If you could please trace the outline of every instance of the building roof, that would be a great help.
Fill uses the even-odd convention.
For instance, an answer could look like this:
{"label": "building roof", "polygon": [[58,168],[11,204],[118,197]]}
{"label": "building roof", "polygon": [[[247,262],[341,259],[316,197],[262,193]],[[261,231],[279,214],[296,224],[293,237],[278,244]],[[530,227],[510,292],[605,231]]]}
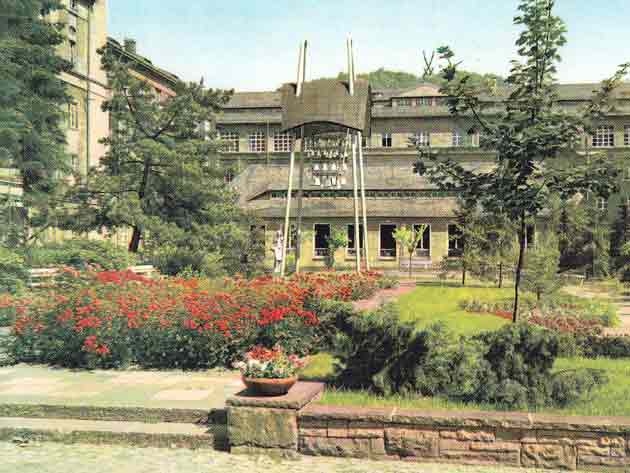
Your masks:
{"label": "building roof", "polygon": [[126,60],[131,62],[136,70],[170,86],[174,86],[180,80],[178,76],[154,65],[151,60],[141,55],[126,50],[122,44],[112,37],[107,37],[107,46],[112,49],[118,54]]}
{"label": "building roof", "polygon": [[282,129],[287,130],[292,130],[311,123],[326,124],[362,131],[369,135],[371,90],[367,81],[357,79],[354,83],[354,94],[350,95],[348,82],[331,79],[321,79],[307,82],[302,85],[302,91],[300,97],[296,96],[296,84],[285,84],[282,88]]}
{"label": "building roof", "polygon": [[267,91],[260,92],[239,92],[232,95],[228,103],[223,108],[281,108],[282,105],[281,100],[282,95],[281,92]]}
{"label": "building roof", "polygon": [[[368,217],[397,218],[413,217],[418,218],[454,218],[457,207],[457,198],[424,199],[414,198],[401,199],[367,199],[366,212]],[[352,198],[317,198],[317,199],[303,199],[302,217],[307,218],[320,218],[324,221],[340,217],[345,218],[354,216],[354,203]],[[275,200],[260,200],[251,202],[245,207],[257,216],[263,218],[283,218],[286,210],[286,201],[282,199]],[[291,216],[295,217],[297,213],[297,199],[293,199],[291,206]]]}

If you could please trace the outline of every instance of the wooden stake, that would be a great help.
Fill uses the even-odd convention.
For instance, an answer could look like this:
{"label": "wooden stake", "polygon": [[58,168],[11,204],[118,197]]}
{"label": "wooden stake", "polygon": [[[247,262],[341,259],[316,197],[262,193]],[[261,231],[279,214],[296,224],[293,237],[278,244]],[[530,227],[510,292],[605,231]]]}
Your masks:
{"label": "wooden stake", "polygon": [[355,223],[355,251],[356,269],[357,273],[361,272],[360,260],[359,221],[358,196],[358,189],[357,162],[356,151],[357,145],[356,140],[358,135],[353,134],[351,135],[352,145],[352,162],[353,184],[354,217]]}
{"label": "wooden stake", "polygon": [[366,270],[369,271],[370,269],[369,257],[368,242],[367,213],[366,206],[365,181],[364,172],[364,165],[362,147],[362,132],[358,132],[359,159],[360,184],[361,188],[361,200],[363,223],[364,230],[363,235]]}
{"label": "wooden stake", "polygon": [[288,183],[287,196],[287,200],[285,216],[285,220],[283,232],[283,246],[282,250],[281,273],[281,277],[285,277],[286,263],[286,250],[287,246],[289,231],[289,225],[292,191],[293,177],[295,154],[294,150],[292,150],[290,156],[290,161]]}
{"label": "wooden stake", "polygon": [[300,141],[299,162],[299,174],[298,193],[297,197],[298,201],[297,217],[296,244],[296,267],[295,272],[299,274],[300,270],[301,249],[302,243],[301,237],[302,235],[302,220],[303,198],[304,163],[303,145],[304,135],[303,127]]}

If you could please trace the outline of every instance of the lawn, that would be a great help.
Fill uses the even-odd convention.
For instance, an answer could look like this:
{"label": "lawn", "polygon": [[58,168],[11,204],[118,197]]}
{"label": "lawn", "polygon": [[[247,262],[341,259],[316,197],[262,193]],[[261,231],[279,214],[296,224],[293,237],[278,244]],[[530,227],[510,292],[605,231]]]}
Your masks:
{"label": "lawn", "polygon": [[472,298],[476,298],[486,301],[490,301],[510,299],[513,294],[513,289],[509,288],[498,289],[491,287],[467,287],[444,285],[437,283],[425,283],[413,291],[402,296],[398,301],[401,320],[406,321],[415,321],[420,329],[438,321],[444,322],[455,334],[469,335],[490,330],[496,330],[508,322],[494,315],[472,313],[466,312],[459,307],[460,301]]}
{"label": "lawn", "polygon": [[[398,302],[402,320],[417,321],[418,327],[426,326],[437,321],[443,321],[456,333],[469,335],[498,328],[509,322],[492,315],[467,313],[459,308],[459,301],[472,297],[478,297],[485,300],[497,300],[511,297],[511,289],[501,289],[482,287],[453,287],[427,284],[419,287],[412,292],[401,297]],[[562,409],[554,408],[542,409],[541,412],[571,415],[630,416],[630,360],[572,358],[574,359],[558,359],[554,368],[558,370],[576,368],[593,368],[605,370],[609,378],[609,382],[596,389],[589,398]],[[393,406],[397,407],[426,409],[489,410],[496,411],[498,407],[491,405],[465,404],[449,401],[440,397],[426,398],[395,396],[385,397],[362,391],[345,391],[328,388],[320,402],[321,404],[372,407]],[[326,352],[311,357],[311,361],[302,374],[303,379],[331,380],[335,358]]]}

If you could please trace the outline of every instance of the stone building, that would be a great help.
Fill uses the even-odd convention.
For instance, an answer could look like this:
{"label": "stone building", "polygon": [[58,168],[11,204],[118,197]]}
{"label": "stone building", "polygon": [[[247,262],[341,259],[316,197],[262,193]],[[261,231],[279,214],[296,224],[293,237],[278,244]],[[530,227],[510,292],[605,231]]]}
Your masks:
{"label": "stone building", "polygon": [[[367,232],[370,265],[374,268],[393,269],[408,264],[392,237],[397,226],[426,224],[427,228],[414,258],[413,265],[419,267],[436,265],[445,257],[455,257],[461,254],[461,245],[454,222],[456,198],[438,190],[425,179],[411,171],[418,152],[410,145],[411,139],[457,159],[472,170],[493,165],[493,153],[479,148],[479,134],[471,119],[452,117],[437,86],[429,83],[405,90],[373,90],[371,100],[371,136],[364,138],[363,147],[366,162]],[[218,132],[224,143],[223,158],[229,168],[225,178],[240,191],[241,204],[260,218],[269,259],[275,233],[282,228],[287,196],[288,160],[290,149],[297,145],[281,129],[282,113],[281,92],[236,92],[217,121]],[[335,256],[339,266],[351,267],[354,259],[354,227],[351,170],[333,187],[320,178],[322,163],[307,163],[304,179],[301,268],[322,268],[326,251],[326,240],[334,227],[346,231],[350,244]],[[585,137],[580,160],[594,153],[603,153],[622,169],[621,192],[607,201],[596,202],[604,217],[611,219],[617,214],[620,204],[630,204],[630,85],[625,85],[617,91],[618,105],[596,130],[594,136]],[[570,110],[585,104],[599,84],[566,84],[558,87],[560,105]],[[501,106],[502,94],[500,90],[495,95],[484,98],[484,112],[489,113]],[[288,251],[295,251],[296,219],[292,219]],[[291,215],[296,216],[296,208],[292,208]],[[292,199],[292,206],[297,206],[296,199]],[[298,177],[294,176],[294,190]]]}

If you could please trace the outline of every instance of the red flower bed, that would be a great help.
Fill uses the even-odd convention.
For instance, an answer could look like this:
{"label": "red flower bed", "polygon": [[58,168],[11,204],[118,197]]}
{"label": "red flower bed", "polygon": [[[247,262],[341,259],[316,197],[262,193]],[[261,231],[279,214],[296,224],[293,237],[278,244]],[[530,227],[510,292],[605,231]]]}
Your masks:
{"label": "red flower bed", "polygon": [[198,368],[230,364],[250,347],[259,344],[269,347],[279,345],[288,353],[305,354],[316,349],[318,317],[304,305],[311,298],[326,298],[346,301],[376,289],[379,275],[375,273],[357,275],[337,273],[315,274],[302,274],[287,280],[278,280],[268,276],[252,279],[226,279],[219,288],[203,290],[203,281],[171,279],[153,280],[128,272],[114,271],[79,273],[68,271],[62,288],[47,293],[35,301],[14,300],[16,319],[13,330],[17,338],[15,355],[18,360],[45,362],[69,366],[116,366],[133,362],[144,366]]}

